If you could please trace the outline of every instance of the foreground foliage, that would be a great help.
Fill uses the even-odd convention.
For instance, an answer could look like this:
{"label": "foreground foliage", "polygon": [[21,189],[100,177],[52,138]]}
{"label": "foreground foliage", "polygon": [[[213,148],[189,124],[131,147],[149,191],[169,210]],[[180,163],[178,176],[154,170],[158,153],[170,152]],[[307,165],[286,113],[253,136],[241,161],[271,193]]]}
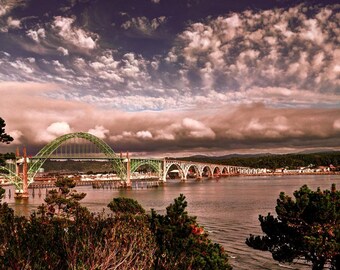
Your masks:
{"label": "foreground foliage", "polygon": [[56,183],[57,189],[51,190],[45,200],[46,204],[41,205],[29,218],[15,216],[14,211],[5,203],[1,203],[4,191],[0,187],[0,269],[62,269],[95,269],[100,270],[113,269],[230,269],[227,256],[220,245],[212,243],[203,229],[199,227],[194,218],[189,216],[185,210],[187,203],[182,195],[172,204],[168,207],[166,215],[160,215],[153,211],[149,216],[136,200],[124,198],[115,198],[108,205],[112,212],[111,214],[100,213],[96,214],[89,212],[86,208],[81,206],[79,202],[85,195],[72,189],[76,183],[66,178],[61,178]]}
{"label": "foreground foliage", "polygon": [[296,259],[304,259],[312,263],[312,270],[323,269],[327,264],[330,269],[340,269],[340,191],[337,191],[333,183],[331,190],[327,190],[321,191],[319,187],[316,191],[312,191],[305,185],[298,190],[294,192],[295,200],[281,192],[276,207],[277,218],[273,216],[269,213],[266,217],[259,215],[262,230],[266,236],[255,236],[251,235],[246,241],[248,245],[256,249],[267,250],[271,252],[274,259],[281,262],[292,262]]}
{"label": "foreground foliage", "polygon": [[5,128],[6,124],[4,120],[0,117],[0,143],[4,143],[8,144],[13,141],[13,139],[10,135],[5,132]]}
{"label": "foreground foliage", "polygon": [[[5,132],[5,128],[6,124],[4,120],[0,117],[0,143],[8,144],[13,141],[13,138]],[[11,154],[0,154],[0,166],[1,166],[5,165],[5,161],[6,159],[13,158],[13,155]]]}
{"label": "foreground foliage", "polygon": [[228,263],[228,258],[222,247],[218,244],[213,243],[208,239],[208,235],[203,228],[198,225],[195,217],[190,217],[185,210],[187,206],[187,202],[182,194],[171,204],[166,209],[166,215],[159,215],[152,209],[150,220],[151,220],[151,231],[155,234],[157,246],[155,264],[155,269],[232,269]]}

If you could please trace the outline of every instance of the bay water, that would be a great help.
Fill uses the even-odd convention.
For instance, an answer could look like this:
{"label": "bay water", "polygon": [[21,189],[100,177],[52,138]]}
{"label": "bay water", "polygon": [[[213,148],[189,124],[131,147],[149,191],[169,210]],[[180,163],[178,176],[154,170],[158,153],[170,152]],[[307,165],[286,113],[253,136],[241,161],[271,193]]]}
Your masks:
{"label": "bay water", "polygon": [[[234,269],[262,269],[274,270],[279,269],[311,269],[311,267],[303,261],[298,261],[293,264],[282,264],[273,260],[269,252],[258,251],[248,247],[245,243],[246,238],[251,234],[261,234],[260,224],[258,220],[259,214],[264,215],[269,213],[275,214],[276,201],[281,191],[293,197],[293,192],[305,184],[315,191],[318,186],[322,189],[330,189],[333,182],[340,189],[340,175],[285,175],[283,176],[245,176],[225,177],[216,179],[190,180],[183,182],[176,180],[170,180],[158,188],[142,188],[130,190],[118,190],[106,188],[102,189],[94,189],[88,186],[78,186],[76,191],[88,193],[81,205],[88,207],[93,212],[100,212],[104,209],[108,212],[107,204],[115,197],[127,197],[135,199],[148,211],[152,208],[161,213],[165,213],[165,208],[177,197],[181,194],[185,194],[188,204],[188,209],[189,214],[197,217],[198,223],[204,227],[212,240],[223,245],[229,256],[229,260]],[[30,189],[30,197],[28,201],[18,201],[13,198],[15,188],[8,186],[5,199],[18,215],[28,215],[42,203],[46,195],[47,189],[38,189],[34,190]]]}

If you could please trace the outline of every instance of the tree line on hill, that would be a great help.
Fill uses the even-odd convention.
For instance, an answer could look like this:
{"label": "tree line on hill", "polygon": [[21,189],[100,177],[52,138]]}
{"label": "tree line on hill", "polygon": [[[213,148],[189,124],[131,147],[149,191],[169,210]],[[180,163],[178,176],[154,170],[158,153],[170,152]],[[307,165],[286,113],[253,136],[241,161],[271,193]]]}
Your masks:
{"label": "tree line on hill", "polygon": [[259,168],[264,168],[271,169],[282,168],[295,169],[301,167],[305,167],[309,166],[314,168],[320,166],[327,166],[332,165],[336,167],[340,165],[340,151],[335,152],[324,152],[320,153],[300,154],[268,155],[260,156],[262,155],[252,156],[220,157],[198,156],[179,158],[177,159],[183,160],[200,162],[213,163],[225,165],[242,166],[246,167]]}

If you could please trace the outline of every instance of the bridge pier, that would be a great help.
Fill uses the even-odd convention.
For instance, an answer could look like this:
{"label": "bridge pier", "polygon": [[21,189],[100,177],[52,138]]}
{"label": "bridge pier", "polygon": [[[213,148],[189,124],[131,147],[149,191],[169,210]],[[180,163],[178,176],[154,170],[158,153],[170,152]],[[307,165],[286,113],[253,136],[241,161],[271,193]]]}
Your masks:
{"label": "bridge pier", "polygon": [[131,161],[129,157],[129,152],[127,152],[126,155],[126,159],[123,161],[126,161],[126,184],[128,187],[131,186]]}
{"label": "bridge pier", "polygon": [[166,180],[167,169],[166,164],[166,160],[164,157],[162,167],[163,167],[162,170],[162,175],[161,179],[164,183],[168,180]]}
{"label": "bridge pier", "polygon": [[[21,190],[16,190],[15,193],[15,199],[27,199],[29,198],[28,187],[28,165],[26,147],[24,147],[23,150],[23,160],[22,177],[23,181]],[[17,162],[16,167],[16,172],[19,173],[19,162]]]}

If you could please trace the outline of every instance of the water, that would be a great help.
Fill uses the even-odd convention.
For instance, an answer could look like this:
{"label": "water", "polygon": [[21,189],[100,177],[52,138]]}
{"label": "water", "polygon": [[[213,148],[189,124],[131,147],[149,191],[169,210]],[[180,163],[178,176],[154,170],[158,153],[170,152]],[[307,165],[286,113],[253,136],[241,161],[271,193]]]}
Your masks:
{"label": "water", "polygon": [[[164,213],[166,207],[181,193],[186,196],[188,203],[188,213],[197,217],[198,221],[209,232],[211,239],[223,245],[230,257],[230,262],[234,269],[275,269],[310,269],[310,267],[302,262],[282,265],[273,260],[269,252],[257,251],[248,247],[245,243],[245,239],[251,234],[261,234],[258,218],[259,214],[265,215],[269,212],[273,213],[279,193],[282,191],[291,196],[294,191],[304,184],[315,190],[318,186],[322,189],[330,189],[332,183],[336,183],[340,189],[340,175],[298,175],[294,176],[229,177],[216,180],[208,180],[198,181],[190,180],[186,182],[170,181],[164,186],[157,189],[121,190],[102,189],[94,190],[90,187],[78,187],[77,190],[88,194],[81,203],[95,213],[105,208],[109,211],[106,205],[115,197],[121,196],[135,198],[147,210],[153,208],[160,213]],[[30,197],[29,204],[15,201],[13,195],[9,198],[7,189],[5,200],[18,214],[27,215],[42,203],[47,189],[40,189],[41,196],[39,196],[39,190],[35,189],[35,198]]]}

